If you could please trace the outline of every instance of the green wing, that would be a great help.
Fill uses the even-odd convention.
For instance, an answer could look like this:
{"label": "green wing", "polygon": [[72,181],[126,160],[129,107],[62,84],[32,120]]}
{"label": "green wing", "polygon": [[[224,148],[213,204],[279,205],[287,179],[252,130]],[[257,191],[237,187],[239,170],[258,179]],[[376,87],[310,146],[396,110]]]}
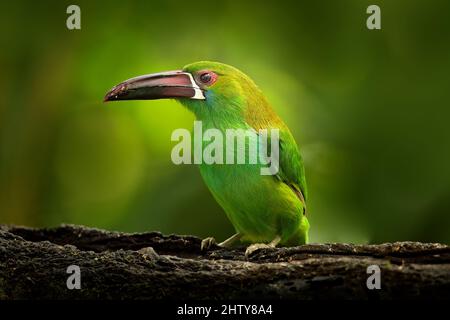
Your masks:
{"label": "green wing", "polygon": [[291,187],[303,203],[305,203],[307,196],[307,189],[303,161],[296,143],[288,129],[280,130],[280,148],[279,161],[280,159],[278,178]]}
{"label": "green wing", "polygon": [[[303,161],[296,143],[288,128],[280,118],[275,114],[273,110],[265,99],[261,98],[260,100],[252,101],[249,104],[245,116],[247,124],[258,132],[261,129],[266,129],[275,128],[279,129],[280,148],[279,161],[279,171],[276,177],[288,185],[296,194],[304,204],[307,198],[307,189]],[[268,150],[270,150],[270,139],[267,140]],[[271,137],[269,131],[267,136]],[[256,99],[254,95],[252,97]],[[253,106],[258,106],[257,108]]]}
{"label": "green wing", "polygon": [[[278,130],[279,128],[279,170],[275,177],[290,187],[302,202],[304,205],[306,211],[307,188],[303,163],[303,160],[300,154],[299,149],[292,135],[287,127],[283,123],[279,123]],[[267,150],[271,150],[270,128],[268,131]],[[275,126],[269,126],[273,128],[278,128]],[[261,130],[261,127],[257,128]]]}

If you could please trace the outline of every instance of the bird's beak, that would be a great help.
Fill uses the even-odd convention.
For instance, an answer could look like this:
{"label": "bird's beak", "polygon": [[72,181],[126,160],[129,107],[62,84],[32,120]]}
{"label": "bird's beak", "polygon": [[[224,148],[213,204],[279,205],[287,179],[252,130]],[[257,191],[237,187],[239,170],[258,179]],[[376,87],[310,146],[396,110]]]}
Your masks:
{"label": "bird's beak", "polygon": [[204,100],[205,98],[203,91],[197,84],[191,74],[180,70],[160,73],[145,75],[129,79],[119,84],[110,90],[105,96],[104,101],[129,100],[151,100],[169,98],[187,98]]}

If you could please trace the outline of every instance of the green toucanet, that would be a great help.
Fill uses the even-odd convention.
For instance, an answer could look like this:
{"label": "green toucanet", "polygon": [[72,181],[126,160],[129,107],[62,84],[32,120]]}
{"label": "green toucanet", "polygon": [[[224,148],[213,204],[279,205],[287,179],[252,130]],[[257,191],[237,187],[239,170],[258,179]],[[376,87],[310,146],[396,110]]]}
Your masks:
{"label": "green toucanet", "polygon": [[[276,175],[262,175],[260,171],[261,164],[217,164],[209,164],[203,163],[199,165],[201,174],[206,184],[216,200],[222,206],[237,233],[218,246],[229,246],[240,240],[252,243],[247,250],[247,254],[261,247],[274,247],[278,244],[288,246],[303,244],[308,241],[309,224],[306,215],[307,190],[303,162],[295,141],[288,128],[273,110],[261,91],[249,77],[235,68],[221,63],[203,61],[187,65],[182,70],[146,75],[130,79],[116,86],[107,93],[104,101],[127,100],[147,100],[169,98],[176,99],[194,113],[197,119],[202,122],[203,129],[214,128],[224,133],[228,129],[251,129],[257,132],[262,129],[279,129],[279,166]],[[202,241],[202,250],[214,243],[214,238],[208,238]]]}

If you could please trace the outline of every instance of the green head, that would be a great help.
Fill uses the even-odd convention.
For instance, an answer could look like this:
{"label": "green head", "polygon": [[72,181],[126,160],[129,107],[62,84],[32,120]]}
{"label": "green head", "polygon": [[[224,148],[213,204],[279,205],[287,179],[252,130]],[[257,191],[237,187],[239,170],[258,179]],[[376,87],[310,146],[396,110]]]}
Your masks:
{"label": "green head", "polygon": [[126,100],[144,100],[165,99],[169,98],[176,99],[192,111],[201,120],[213,119],[217,121],[224,120],[238,120],[243,121],[250,114],[255,113],[256,109],[264,108],[268,105],[263,95],[252,80],[239,70],[231,66],[216,62],[202,61],[187,65],[181,70],[152,74],[129,79],[114,87],[105,97],[105,101]]}

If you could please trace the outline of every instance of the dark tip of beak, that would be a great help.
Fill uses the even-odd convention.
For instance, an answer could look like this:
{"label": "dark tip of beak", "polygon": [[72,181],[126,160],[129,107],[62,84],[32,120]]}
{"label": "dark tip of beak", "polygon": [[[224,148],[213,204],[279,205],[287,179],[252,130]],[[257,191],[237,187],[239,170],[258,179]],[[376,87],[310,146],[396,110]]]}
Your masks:
{"label": "dark tip of beak", "polygon": [[112,101],[119,100],[121,96],[125,95],[127,91],[127,87],[126,83],[122,83],[112,88],[105,96],[103,102],[108,102]]}

